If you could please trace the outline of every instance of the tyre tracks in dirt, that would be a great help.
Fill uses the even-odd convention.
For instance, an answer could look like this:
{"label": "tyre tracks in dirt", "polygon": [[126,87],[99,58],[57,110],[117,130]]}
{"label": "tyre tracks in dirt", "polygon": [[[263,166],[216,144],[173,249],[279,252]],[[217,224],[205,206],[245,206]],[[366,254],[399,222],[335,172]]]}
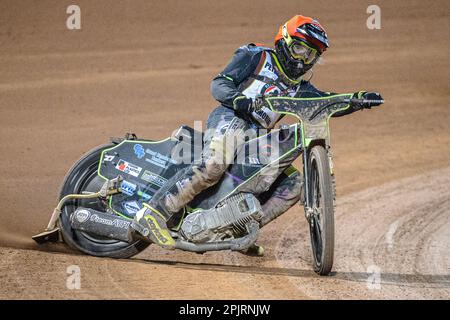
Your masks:
{"label": "tyre tracks in dirt", "polygon": [[[429,298],[448,299],[450,295],[450,167],[425,174],[403,179],[338,198],[336,217],[336,240],[335,263],[333,275],[325,278],[289,279],[310,297],[315,298],[377,298],[388,299],[405,298],[418,299]],[[289,268],[305,269],[312,263],[307,244],[310,238],[303,236],[308,233],[307,223],[298,219],[286,227],[277,247],[277,258],[280,265]],[[296,242],[296,237],[304,240]]]}
{"label": "tyre tracks in dirt", "polygon": [[[265,246],[267,254],[263,259],[230,252],[208,253],[201,255],[177,251],[166,251],[154,246],[128,261],[89,257],[73,253],[52,253],[43,251],[0,248],[1,298],[55,298],[170,299],[190,298],[195,299],[368,299],[421,299],[425,298],[448,299],[450,295],[450,245],[450,167],[388,183],[345,196],[337,199],[335,264],[331,276],[323,277],[317,276],[312,270],[312,261],[308,227],[300,209],[296,208],[267,226],[261,233],[259,243]],[[82,275],[81,290],[70,290],[66,288],[67,268],[71,265],[79,265]],[[44,250],[56,248],[48,245]]]}

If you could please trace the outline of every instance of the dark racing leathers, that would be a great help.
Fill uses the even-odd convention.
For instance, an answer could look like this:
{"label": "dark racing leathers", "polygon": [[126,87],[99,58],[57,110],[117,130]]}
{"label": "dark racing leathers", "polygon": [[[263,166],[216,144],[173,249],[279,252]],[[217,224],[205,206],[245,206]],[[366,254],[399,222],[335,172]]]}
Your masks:
{"label": "dark racing leathers", "polygon": [[[274,51],[268,48],[260,47],[251,44],[238,48],[228,66],[211,82],[211,90],[213,97],[221,103],[209,116],[207,123],[202,161],[198,164],[193,164],[170,179],[154,196],[147,205],[156,219],[161,229],[166,229],[165,222],[174,214],[178,212],[200,192],[217,183],[235,157],[236,153],[243,142],[242,135],[248,129],[255,126],[271,129],[281,117],[267,108],[258,110],[250,114],[239,114],[233,108],[235,99],[242,97],[254,98],[259,95],[287,95],[307,98],[325,96],[330,94],[318,90],[307,81],[295,81],[287,77],[281,69]],[[300,198],[303,180],[301,174],[291,166],[294,156],[278,164],[278,174],[257,193],[261,194],[261,199],[264,216],[260,225],[266,224],[280,215],[301,199]],[[160,245],[172,244],[174,239],[156,239]],[[142,223],[142,216],[148,215],[142,212],[136,219],[138,223]],[[228,144],[232,139],[234,143]],[[155,237],[151,238],[155,242]]]}

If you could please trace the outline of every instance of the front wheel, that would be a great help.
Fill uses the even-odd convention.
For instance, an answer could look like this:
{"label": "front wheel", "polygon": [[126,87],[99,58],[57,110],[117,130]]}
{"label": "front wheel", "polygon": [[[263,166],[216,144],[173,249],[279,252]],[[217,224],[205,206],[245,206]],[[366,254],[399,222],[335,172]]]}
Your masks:
{"label": "front wheel", "polygon": [[[150,244],[140,239],[131,244],[123,241],[109,239],[77,230],[71,228],[70,218],[71,214],[79,207],[83,207],[105,212],[107,207],[105,203],[97,199],[81,199],[68,201],[62,209],[58,224],[60,228],[63,239],[68,245],[87,254],[101,257],[124,258],[128,258],[144,250]],[[97,192],[101,187],[105,181],[98,176],[97,172],[100,156],[102,151],[112,145],[105,145],[94,149],[83,156],[69,171],[64,180],[60,193],[60,199],[69,194],[79,194],[83,192]]]}
{"label": "front wheel", "polygon": [[308,188],[309,186],[309,208],[306,207],[310,232],[314,263],[314,271],[320,275],[328,275],[331,271],[333,263],[334,249],[334,191],[333,178],[330,171],[329,159],[326,151],[323,146],[317,145],[310,150],[308,159],[309,175]]}

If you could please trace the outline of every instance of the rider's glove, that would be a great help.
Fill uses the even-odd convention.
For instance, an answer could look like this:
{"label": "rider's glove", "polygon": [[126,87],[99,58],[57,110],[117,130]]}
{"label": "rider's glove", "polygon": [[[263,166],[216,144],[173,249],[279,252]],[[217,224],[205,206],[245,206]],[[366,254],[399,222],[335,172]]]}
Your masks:
{"label": "rider's glove", "polygon": [[280,118],[280,113],[273,111],[264,96],[257,96],[254,101],[254,105],[255,109],[251,115],[254,123],[258,126],[262,128],[269,129],[273,128]]}
{"label": "rider's glove", "polygon": [[384,100],[381,95],[377,92],[366,92],[363,96],[365,100],[379,101],[377,102],[370,102],[366,104],[368,105],[364,107],[369,108],[381,105],[383,100]]}
{"label": "rider's glove", "polygon": [[239,116],[248,121],[254,123],[263,128],[269,129],[273,127],[278,120],[280,116],[279,114],[274,112],[268,107],[267,102],[263,96],[258,95],[254,99],[248,98],[242,95],[234,99],[233,104],[234,109]]}
{"label": "rider's glove", "polygon": [[378,93],[376,92],[372,92],[360,91],[353,94],[352,98],[358,99],[371,100],[375,100],[380,102],[364,102],[358,103],[354,106],[358,109],[362,109],[365,108],[369,109],[373,107],[381,105],[383,100],[382,96]]}
{"label": "rider's glove", "polygon": [[233,101],[233,108],[236,112],[237,113],[242,116],[247,116],[251,114],[254,110],[254,104],[253,99],[247,97],[243,95],[236,97]]}

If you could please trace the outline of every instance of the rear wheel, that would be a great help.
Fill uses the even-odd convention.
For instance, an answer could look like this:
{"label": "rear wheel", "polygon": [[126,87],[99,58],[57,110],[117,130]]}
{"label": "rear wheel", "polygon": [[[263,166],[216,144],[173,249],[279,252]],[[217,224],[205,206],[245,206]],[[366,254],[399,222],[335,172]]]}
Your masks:
{"label": "rear wheel", "polygon": [[[73,229],[70,223],[70,215],[79,207],[91,208],[100,211],[105,211],[107,207],[106,203],[97,198],[92,199],[68,200],[62,209],[60,218],[58,222],[63,239],[68,245],[89,255],[104,257],[121,258],[128,258],[144,250],[150,244],[142,240],[138,240],[134,243],[130,243],[109,239]],[[61,188],[59,199],[69,194],[78,194],[84,192],[97,192],[101,187],[105,181],[97,175],[97,170],[101,153],[105,149],[113,145],[103,145],[92,150],[83,156],[69,171],[65,178]]]}
{"label": "rear wheel", "polygon": [[321,275],[328,275],[331,271],[333,263],[334,249],[334,192],[333,177],[331,176],[328,156],[324,147],[317,145],[310,150],[309,159],[309,197],[311,207],[309,216],[309,223],[314,265],[314,271]]}

